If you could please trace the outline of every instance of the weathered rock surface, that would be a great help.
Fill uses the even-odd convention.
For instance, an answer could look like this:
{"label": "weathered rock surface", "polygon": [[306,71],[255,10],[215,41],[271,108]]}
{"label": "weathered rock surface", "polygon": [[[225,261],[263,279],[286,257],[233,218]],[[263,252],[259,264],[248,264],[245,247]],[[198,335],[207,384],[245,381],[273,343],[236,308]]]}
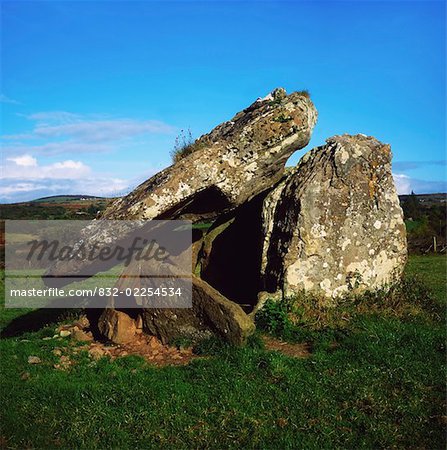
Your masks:
{"label": "weathered rock surface", "polygon": [[125,344],[130,342],[134,339],[136,332],[136,324],[134,320],[124,312],[109,308],[104,310],[98,321],[98,328],[102,335],[111,341],[118,344]]}
{"label": "weathered rock surface", "polygon": [[73,338],[77,341],[82,342],[87,341],[91,341],[93,340],[93,336],[91,332],[86,332],[82,330],[77,330],[73,332]]}
{"label": "weathered rock surface", "polygon": [[[120,292],[129,287],[136,288],[146,287],[159,281],[137,275],[192,277],[192,308],[179,308],[174,298],[163,307],[148,297],[131,297],[124,308],[112,303],[99,317],[98,327],[101,334],[117,344],[128,344],[143,331],[156,336],[164,343],[179,337],[201,338],[215,332],[234,344],[243,344],[254,329],[254,322],[242,309],[251,310],[259,300],[267,297],[284,298],[305,290],[330,299],[351,291],[377,288],[396,279],[401,275],[406,258],[406,237],[402,214],[391,173],[391,149],[372,137],[343,135],[329,138],[326,144],[307,153],[293,170],[285,174],[284,166],[290,155],[308,143],[318,115],[307,94],[298,92],[287,95],[284,90],[278,89],[264,99],[259,100],[194,143],[188,154],[138,187],[129,195],[114,202],[97,221],[87,228],[81,242],[90,248],[103,243],[126,243],[134,236],[123,220],[111,235],[100,225],[109,223],[107,219],[131,220],[145,236],[158,237],[169,231],[182,233],[171,220],[160,226],[153,219],[189,219],[218,218],[206,233],[194,229],[191,247],[179,243],[170,253],[172,268],[161,270],[159,260],[145,263],[133,261],[116,282]],[[60,276],[66,273],[91,276],[96,266],[90,263],[88,273],[80,273],[89,263],[79,260],[56,264],[46,275]],[[185,260],[192,261],[192,274],[175,271]],[[137,321],[120,309],[139,313]],[[171,277],[172,284],[180,279]]]}
{"label": "weathered rock surface", "polygon": [[[123,270],[115,285],[118,292],[132,290],[133,296],[114,297],[109,299],[109,306],[98,319],[98,329],[101,335],[118,344],[128,343],[133,340],[135,335],[143,331],[157,337],[164,343],[168,343],[179,337],[185,337],[197,340],[216,333],[235,345],[243,344],[248,336],[254,332],[255,328],[253,320],[245,313],[239,305],[231,301],[203,280],[190,273],[187,278],[164,278],[168,273],[163,274],[163,287],[171,287],[175,290],[180,288],[182,292],[179,296],[166,297],[148,296],[142,293],[150,289],[156,290],[160,285],[159,279],[144,276],[149,267],[153,268],[153,261],[132,261],[128,267]],[[187,301],[188,296],[192,301],[190,306]],[[134,294],[141,291],[140,295]]]}
{"label": "weathered rock surface", "polygon": [[42,362],[41,358],[40,358],[37,356],[29,356],[28,359],[28,363],[31,364],[40,364]]}
{"label": "weathered rock surface", "polygon": [[326,145],[316,148],[305,155],[291,174],[265,198],[263,210],[264,245],[261,266],[264,290],[282,296],[289,296],[301,290],[311,291],[329,297],[334,297],[349,291],[375,288],[399,278],[406,260],[406,235],[403,217],[391,172],[391,150],[389,145],[383,144],[373,137],[342,135],[328,139]]}
{"label": "weathered rock surface", "polygon": [[[198,253],[200,278],[193,276],[193,307],[189,309],[174,308],[144,309],[142,313],[144,331],[157,336],[165,343],[177,337],[198,337],[213,333],[219,334],[232,343],[241,344],[254,329],[253,322],[240,306],[249,311],[256,303],[257,298],[290,296],[303,290],[331,298],[350,291],[376,288],[399,277],[406,259],[405,227],[391,172],[391,148],[371,137],[342,135],[328,139],[326,144],[307,153],[295,168],[278,181],[274,187],[259,194],[232,211],[221,216],[204,236],[195,241],[194,261]],[[123,278],[120,283],[131,283],[130,279]],[[134,283],[141,283],[139,279],[132,279]]]}
{"label": "weathered rock surface", "polygon": [[144,331],[157,336],[164,343],[171,341],[176,338],[181,337],[198,338],[215,333],[221,336],[231,343],[237,345],[243,344],[250,335],[254,332],[255,328],[253,321],[237,304],[230,301],[204,281],[194,276],[192,282],[192,308],[154,308],[144,309],[142,313]]}
{"label": "weathered rock surface", "polygon": [[221,124],[194,143],[194,152],[181,159],[175,164],[157,174],[139,186],[130,194],[114,202],[105,210],[103,217],[107,219],[143,219],[202,218],[208,214],[213,215],[238,206],[258,193],[268,188],[281,177],[287,160],[293,152],[306,146],[310,139],[312,131],[317,119],[316,109],[306,93],[295,92],[289,95],[280,87],[264,99],[260,99],[228,121]]}
{"label": "weathered rock surface", "polygon": [[[235,208],[271,186],[282,177],[286,161],[294,151],[307,145],[317,118],[317,112],[307,93],[298,91],[287,95],[284,89],[280,88],[275,90],[264,99],[260,99],[228,121],[221,124],[194,143],[195,151],[140,185],[130,194],[113,202],[103,213],[102,219],[115,220],[141,220],[143,224],[151,219],[190,219],[194,221],[208,217],[212,217]],[[124,239],[131,234],[124,225],[117,231],[116,225],[111,231],[104,226],[105,220],[98,220],[86,229],[82,237],[85,251],[95,256],[94,246],[106,242],[110,245]],[[56,262],[46,273],[47,277],[62,277],[68,273],[72,275],[92,275],[90,268],[94,264],[75,257],[68,261]],[[45,278],[46,284],[62,286],[65,282],[60,278]],[[101,271],[108,269],[101,266]]]}

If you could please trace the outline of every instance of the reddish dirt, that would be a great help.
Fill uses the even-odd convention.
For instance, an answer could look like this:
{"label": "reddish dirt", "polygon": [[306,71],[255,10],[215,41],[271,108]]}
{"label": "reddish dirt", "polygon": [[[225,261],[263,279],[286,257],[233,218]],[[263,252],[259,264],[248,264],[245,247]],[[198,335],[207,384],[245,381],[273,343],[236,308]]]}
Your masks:
{"label": "reddish dirt", "polygon": [[142,357],[150,363],[158,366],[175,365],[184,365],[189,363],[192,359],[198,357],[193,354],[192,348],[188,348],[180,349],[173,346],[163,345],[156,337],[143,334],[140,334],[135,336],[135,340],[127,344],[112,344],[108,345],[98,342],[93,342],[89,344],[89,351],[90,355],[97,353],[104,352],[104,356],[108,356],[112,359],[119,357],[130,355],[137,355]]}
{"label": "reddish dirt", "polygon": [[93,360],[97,360],[103,357],[108,357],[113,360],[119,357],[131,355],[137,355],[142,357],[149,363],[157,366],[176,365],[187,365],[192,359],[200,357],[193,354],[192,348],[178,348],[175,346],[164,345],[154,336],[148,335],[139,330],[132,341],[126,344],[116,344],[108,342],[95,341],[89,327],[88,320],[83,316],[77,321],[71,324],[62,325],[57,328],[55,338],[60,340],[64,333],[69,333],[72,342],[78,341],[83,342],[83,345],[72,346],[67,353],[67,348],[63,349],[56,349],[56,355],[60,357],[60,362],[53,367],[63,370],[67,369],[74,363],[70,359],[70,352],[76,354],[83,350],[88,351],[89,355]]}
{"label": "reddish dirt", "polygon": [[[92,360],[97,360],[106,356],[112,360],[129,355],[138,355],[145,359],[149,364],[161,367],[171,365],[186,365],[193,359],[201,357],[194,354],[192,348],[180,348],[163,344],[154,336],[144,334],[140,328],[131,343],[123,344],[118,344],[93,340],[88,321],[84,315],[76,322],[59,326],[56,330],[57,334],[53,338],[60,340],[68,335],[72,345],[55,348],[52,353],[59,357],[59,362],[53,366],[59,370],[67,370],[76,362],[71,359],[72,355],[86,350]],[[266,350],[279,352],[287,356],[297,358],[306,358],[311,356],[311,346],[307,343],[289,343],[265,334],[262,338]],[[76,341],[82,341],[82,345],[75,345]]]}
{"label": "reddish dirt", "polygon": [[287,356],[297,358],[306,358],[311,356],[311,346],[307,343],[292,343],[284,342],[278,339],[271,336],[264,335],[262,338],[266,350],[275,351],[279,352]]}

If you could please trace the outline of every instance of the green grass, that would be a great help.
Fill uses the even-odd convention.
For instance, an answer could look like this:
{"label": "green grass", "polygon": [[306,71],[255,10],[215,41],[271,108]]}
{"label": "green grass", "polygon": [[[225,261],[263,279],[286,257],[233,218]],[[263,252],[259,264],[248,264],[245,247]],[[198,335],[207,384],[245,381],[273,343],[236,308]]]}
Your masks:
{"label": "green grass", "polygon": [[445,255],[433,255],[431,256],[411,256],[407,265],[407,271],[410,275],[420,277],[432,290],[434,294],[434,298],[445,308],[447,301],[447,286],[446,282],[447,272],[447,260]]}
{"label": "green grass", "polygon": [[212,222],[199,222],[201,223],[196,223],[192,225],[193,230],[194,229],[197,229],[206,231],[207,230],[212,226]]}
{"label": "green grass", "polygon": [[[308,330],[301,337],[313,339],[314,353],[310,359],[294,359],[264,350],[258,336],[254,337],[246,348],[231,348],[214,339],[201,345],[201,351],[210,356],[183,367],[153,368],[137,357],[127,357],[111,362],[104,359],[93,365],[85,354],[78,357],[78,364],[69,372],[56,371],[51,365],[56,362],[50,349],[70,341],[41,340],[53,332],[54,324],[16,337],[4,338],[0,343],[2,362],[1,393],[4,448],[76,448],[97,449],[200,448],[299,448],[303,449],[332,448],[417,448],[440,449],[445,447],[443,424],[444,406],[445,340],[444,319],[435,312],[445,305],[445,291],[446,257],[424,257],[411,257],[406,275],[411,280],[416,274],[425,280],[433,290],[433,295],[423,301],[414,300],[414,315],[404,301],[381,313],[375,298],[341,320],[335,320],[336,312],[319,328],[303,321],[295,328]],[[42,319],[40,312],[3,310],[0,324],[6,328],[14,318],[28,317],[33,324]],[[30,366],[27,362],[28,355],[41,356],[43,364]],[[423,297],[425,291],[415,282],[415,292]],[[23,372],[30,372],[29,380],[20,379]],[[413,294],[409,291],[408,302],[413,302]],[[296,340],[302,335],[295,329]]]}
{"label": "green grass", "polygon": [[411,232],[416,230],[421,227],[422,223],[422,221],[418,220],[406,220],[405,223],[407,232]]}

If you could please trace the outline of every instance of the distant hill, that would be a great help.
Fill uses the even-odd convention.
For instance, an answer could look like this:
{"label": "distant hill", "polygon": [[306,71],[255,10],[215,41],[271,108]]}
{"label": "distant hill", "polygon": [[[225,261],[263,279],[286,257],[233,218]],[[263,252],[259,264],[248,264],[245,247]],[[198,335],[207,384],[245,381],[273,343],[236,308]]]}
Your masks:
{"label": "distant hill", "polygon": [[106,208],[114,199],[110,198],[98,197],[86,195],[61,195],[41,198],[31,201],[18,203],[2,204],[0,211],[0,219],[19,220],[35,219],[40,220],[58,220],[62,219],[77,220],[89,220],[97,217],[98,213]]}
{"label": "distant hill", "polygon": [[36,199],[29,202],[30,203],[63,203],[74,202],[85,201],[104,200],[105,198],[103,197],[87,195],[57,195],[53,196],[49,196]]}
{"label": "distant hill", "polygon": [[[432,194],[415,194],[415,195],[419,202],[425,206],[431,206],[443,204],[447,204],[447,193],[434,193]],[[400,203],[404,203],[409,200],[412,196],[412,194],[408,194],[406,195],[399,195]]]}

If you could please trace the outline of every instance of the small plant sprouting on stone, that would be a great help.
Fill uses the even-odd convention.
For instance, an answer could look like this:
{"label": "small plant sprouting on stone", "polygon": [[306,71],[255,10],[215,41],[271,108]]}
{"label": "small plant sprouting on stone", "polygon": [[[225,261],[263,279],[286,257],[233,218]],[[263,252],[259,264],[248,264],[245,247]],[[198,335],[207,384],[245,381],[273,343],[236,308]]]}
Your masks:
{"label": "small plant sprouting on stone", "polygon": [[298,91],[298,94],[308,98],[310,98],[310,92],[307,90],[301,90],[303,91]]}
{"label": "small plant sprouting on stone", "polygon": [[193,138],[191,130],[189,129],[186,131],[182,129],[177,137],[176,137],[173,149],[170,154],[173,162],[175,163],[177,162],[186,156],[194,152],[197,148],[197,141]]}

